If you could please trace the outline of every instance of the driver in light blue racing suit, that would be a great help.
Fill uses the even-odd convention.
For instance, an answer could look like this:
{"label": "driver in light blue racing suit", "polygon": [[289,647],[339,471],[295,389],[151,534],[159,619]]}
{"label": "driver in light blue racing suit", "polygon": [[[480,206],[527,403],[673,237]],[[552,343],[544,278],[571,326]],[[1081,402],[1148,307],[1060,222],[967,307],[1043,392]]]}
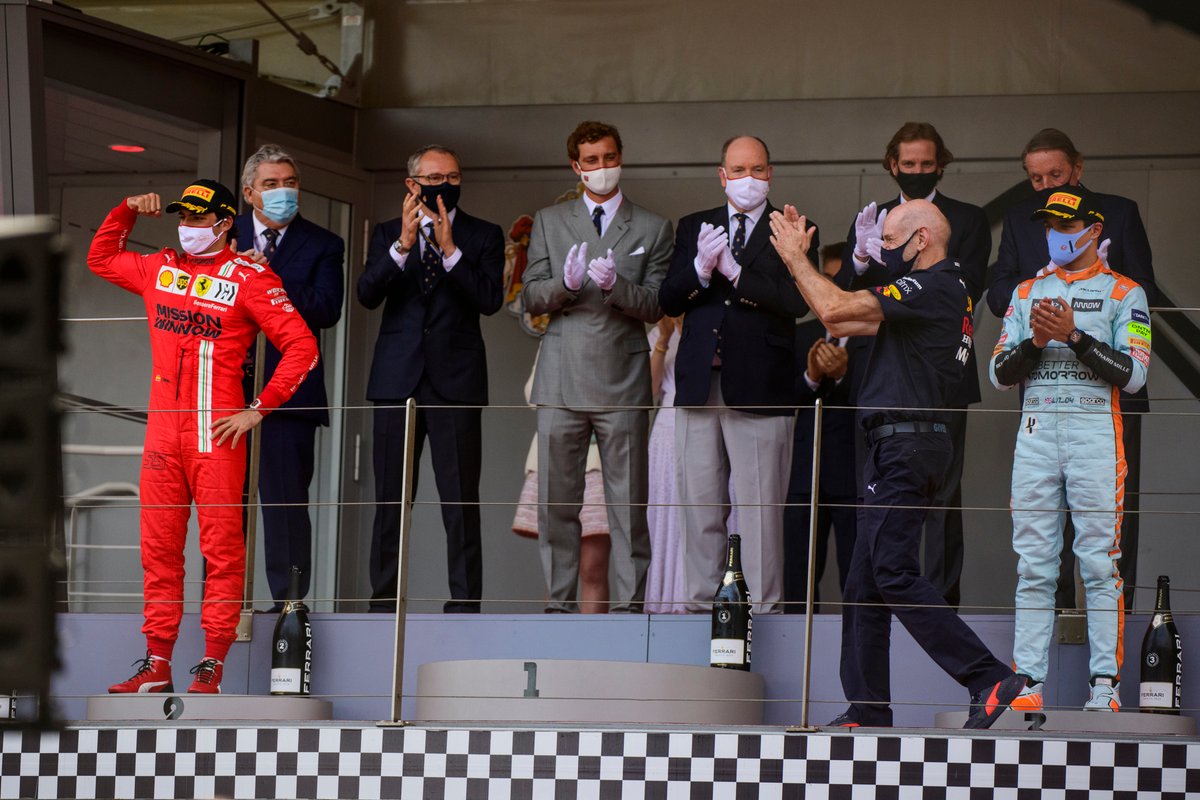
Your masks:
{"label": "driver in light blue racing suit", "polygon": [[1119,677],[1123,656],[1123,617],[1122,580],[1117,569],[1126,470],[1118,392],[1136,392],[1146,381],[1151,349],[1151,328],[1145,291],[1137,283],[1108,269],[1098,255],[1104,220],[1095,196],[1079,185],[1043,191],[1043,205],[1033,216],[1046,224],[1051,261],[1044,273],[1019,285],[1012,296],[989,368],[992,383],[1001,389],[1024,385],[1023,413],[1015,450],[1012,483],[1013,545],[1019,559],[1016,595],[1014,669],[1028,684],[1011,708],[1040,712],[1054,618],[1054,593],[1063,541],[1064,509],[1070,509],[1076,530],[1074,548],[1085,586],[1092,690],[1084,709],[1116,712],[1120,708]]}

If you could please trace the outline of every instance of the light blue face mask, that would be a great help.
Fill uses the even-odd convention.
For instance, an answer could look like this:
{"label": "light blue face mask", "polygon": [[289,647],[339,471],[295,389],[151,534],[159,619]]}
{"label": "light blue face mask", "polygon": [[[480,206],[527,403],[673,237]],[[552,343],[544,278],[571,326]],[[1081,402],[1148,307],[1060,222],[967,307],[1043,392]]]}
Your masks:
{"label": "light blue face mask", "polygon": [[1050,228],[1047,232],[1047,241],[1050,259],[1057,267],[1064,267],[1078,258],[1081,249],[1086,249],[1086,244],[1082,248],[1078,246],[1080,241],[1091,233],[1092,228],[1090,226],[1080,233],[1064,233]]}
{"label": "light blue face mask", "polygon": [[275,222],[283,224],[289,223],[298,213],[298,189],[287,187],[279,187],[260,192],[263,203],[262,212],[264,216]]}

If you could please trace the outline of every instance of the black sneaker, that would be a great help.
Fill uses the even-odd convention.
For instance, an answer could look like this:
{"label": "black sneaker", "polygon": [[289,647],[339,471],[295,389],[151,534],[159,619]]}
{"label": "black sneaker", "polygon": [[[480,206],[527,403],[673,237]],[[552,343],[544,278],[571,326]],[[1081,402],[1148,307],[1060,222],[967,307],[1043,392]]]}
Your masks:
{"label": "black sneaker", "polygon": [[837,716],[823,727],[831,727],[854,728],[860,727],[862,724],[852,717],[852,712],[848,710]]}
{"label": "black sneaker", "polygon": [[988,729],[994,723],[1026,686],[1026,679],[1020,675],[1013,674],[1005,678],[971,698],[971,705],[964,729]]}

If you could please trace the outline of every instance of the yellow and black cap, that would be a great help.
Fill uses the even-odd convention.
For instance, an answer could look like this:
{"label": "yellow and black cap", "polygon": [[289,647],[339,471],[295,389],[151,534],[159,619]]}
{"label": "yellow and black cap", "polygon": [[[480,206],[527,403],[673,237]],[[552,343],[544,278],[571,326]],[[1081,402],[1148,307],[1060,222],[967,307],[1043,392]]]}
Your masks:
{"label": "yellow and black cap", "polygon": [[180,210],[185,210],[199,214],[215,213],[218,219],[237,216],[236,201],[231,191],[219,182],[207,179],[198,179],[184,190],[180,199],[165,206],[165,213],[174,213]]}
{"label": "yellow and black cap", "polygon": [[1099,199],[1095,194],[1080,185],[1065,185],[1056,188],[1043,190],[1039,193],[1040,207],[1032,216],[1034,221],[1050,218],[1056,218],[1064,220],[1081,220],[1089,224],[1104,221]]}

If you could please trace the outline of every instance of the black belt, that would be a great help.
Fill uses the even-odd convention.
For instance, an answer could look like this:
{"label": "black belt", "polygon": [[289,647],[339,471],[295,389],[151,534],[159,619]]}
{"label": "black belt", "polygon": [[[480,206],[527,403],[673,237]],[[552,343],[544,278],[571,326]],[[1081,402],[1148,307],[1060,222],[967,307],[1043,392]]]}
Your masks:
{"label": "black belt", "polygon": [[943,423],[921,422],[899,422],[897,423],[880,425],[869,430],[866,434],[869,443],[873,444],[883,439],[896,434],[915,433],[948,433],[948,426]]}

